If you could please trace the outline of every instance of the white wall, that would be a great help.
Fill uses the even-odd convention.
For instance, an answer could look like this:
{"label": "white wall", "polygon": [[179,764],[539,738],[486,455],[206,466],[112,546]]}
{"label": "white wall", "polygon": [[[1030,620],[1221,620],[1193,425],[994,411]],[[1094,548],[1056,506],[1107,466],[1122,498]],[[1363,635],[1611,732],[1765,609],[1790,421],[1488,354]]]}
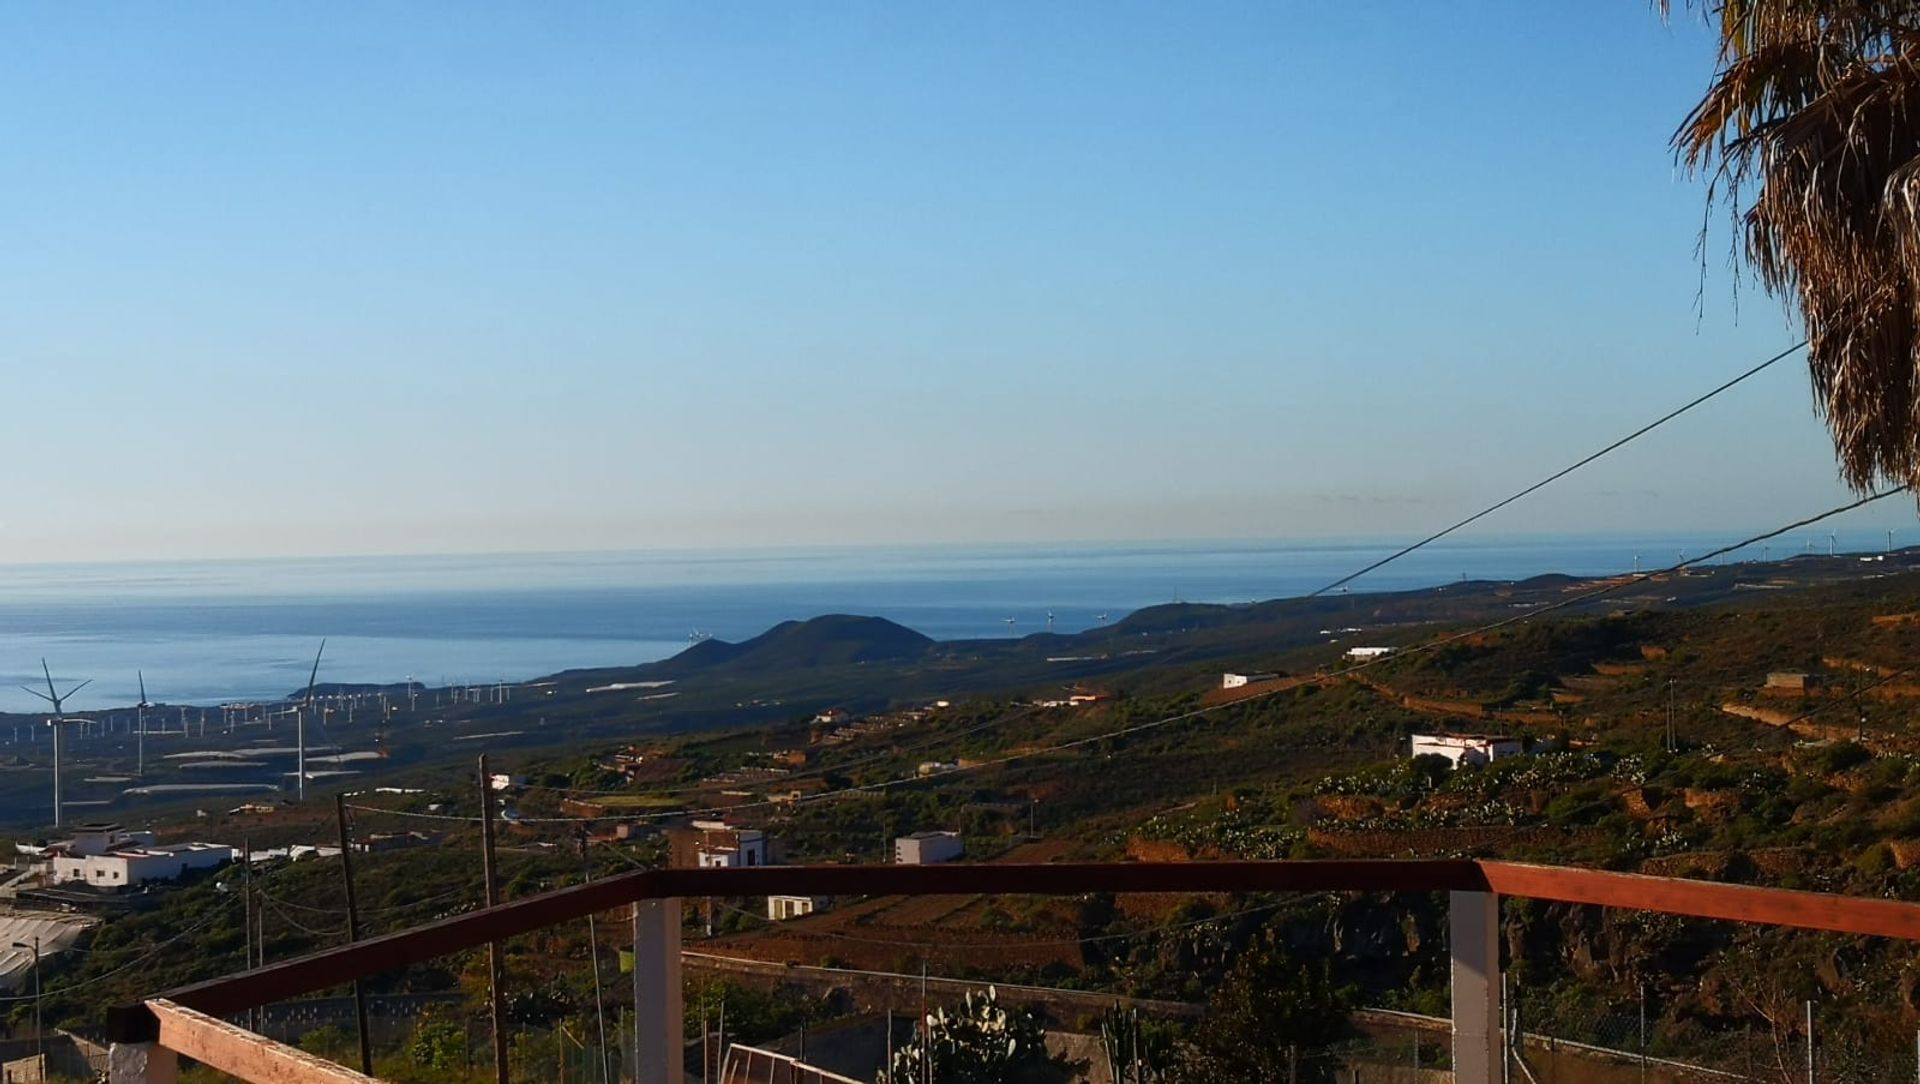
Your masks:
{"label": "white wall", "polygon": [[934,864],[948,861],[962,856],[964,850],[962,838],[956,833],[945,832],[923,838],[901,837],[895,840],[895,864]]}
{"label": "white wall", "polygon": [[814,913],[819,905],[816,897],[800,896],[769,896],[768,901],[768,918],[773,921],[782,921]]}
{"label": "white wall", "polygon": [[1521,754],[1523,750],[1519,741],[1508,739],[1495,740],[1438,735],[1414,735],[1411,744],[1411,756],[1436,755],[1446,758],[1455,769],[1464,763],[1483,764],[1492,760]]}

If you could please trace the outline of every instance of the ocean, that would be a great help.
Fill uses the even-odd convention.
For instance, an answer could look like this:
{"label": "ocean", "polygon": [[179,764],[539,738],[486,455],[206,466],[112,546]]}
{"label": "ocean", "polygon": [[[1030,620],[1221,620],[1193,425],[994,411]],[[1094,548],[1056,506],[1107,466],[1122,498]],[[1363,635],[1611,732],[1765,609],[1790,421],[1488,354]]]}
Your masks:
{"label": "ocean", "polygon": [[[698,635],[741,640],[782,621],[838,612],[884,616],[939,639],[1016,636],[1043,630],[1079,631],[1148,605],[1177,601],[1235,603],[1307,593],[1394,550],[1401,540],[1337,541],[975,546],[600,553],[0,566],[0,711],[37,711],[43,706],[17,686],[42,683],[39,660],[46,658],[60,684],[93,679],[68,705],[73,711],[122,707],[137,701],[139,671],[154,703],[195,704],[284,696],[304,684],[316,647],[326,637],[323,681],[512,683],[567,668],[634,664],[673,655]],[[1724,543],[1731,535],[1447,540],[1356,581],[1353,591],[1405,590],[1467,578],[1512,579],[1550,572],[1599,575],[1666,564]],[[1816,538],[1775,540],[1766,553],[1778,558],[1829,544],[1824,532]],[[1842,551],[1884,549],[1884,536],[1861,531],[1839,537]],[[1762,558],[1758,547],[1727,560]]]}

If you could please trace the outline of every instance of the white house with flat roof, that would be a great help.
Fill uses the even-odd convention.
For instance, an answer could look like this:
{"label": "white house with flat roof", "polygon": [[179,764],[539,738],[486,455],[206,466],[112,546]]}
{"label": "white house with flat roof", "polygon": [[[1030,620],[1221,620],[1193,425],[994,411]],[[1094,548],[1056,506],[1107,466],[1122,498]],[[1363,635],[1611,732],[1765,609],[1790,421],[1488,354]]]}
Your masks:
{"label": "white house with flat roof", "polygon": [[767,897],[767,916],[770,921],[784,921],[827,910],[831,902],[829,898],[820,896],[776,895]]}
{"label": "white house with flat roof", "polygon": [[1271,672],[1241,673],[1227,672],[1222,675],[1221,688],[1228,689],[1243,687],[1249,684],[1275,680],[1279,677],[1279,673]]}
{"label": "white house with flat roof", "polygon": [[733,829],[722,832],[711,833],[701,842],[696,851],[698,868],[742,868],[769,865],[768,840],[763,831],[752,829]]}
{"label": "white house with flat roof", "polygon": [[1453,768],[1457,769],[1464,764],[1485,764],[1500,758],[1521,755],[1524,751],[1523,743],[1517,738],[1499,735],[1441,733],[1437,734],[1414,734],[1411,739],[1411,756],[1436,755],[1447,759]]}
{"label": "white house with flat roof", "polygon": [[935,864],[954,860],[964,855],[964,848],[961,834],[949,831],[924,831],[896,838],[894,848],[894,859],[896,864]]}
{"label": "white house with flat roof", "polygon": [[75,829],[73,838],[51,844],[45,851],[50,881],[56,885],[83,883],[101,889],[116,890],[153,882],[178,880],[189,873],[219,868],[237,858],[233,847],[202,842],[156,845],[152,832],[140,831],[130,832],[115,824],[84,824]]}

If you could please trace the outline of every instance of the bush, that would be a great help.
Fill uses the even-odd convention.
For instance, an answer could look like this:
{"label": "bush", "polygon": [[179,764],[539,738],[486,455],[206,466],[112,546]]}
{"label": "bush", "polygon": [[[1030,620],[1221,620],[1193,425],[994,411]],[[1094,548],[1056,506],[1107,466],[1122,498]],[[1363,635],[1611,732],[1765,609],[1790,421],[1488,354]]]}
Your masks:
{"label": "bush", "polygon": [[466,1036],[463,1029],[454,1023],[428,1019],[418,1025],[407,1045],[408,1059],[418,1066],[430,1069],[448,1070],[463,1067],[466,1059]]}
{"label": "bush", "polygon": [[1812,763],[1816,770],[1828,775],[1836,774],[1872,760],[1874,756],[1868,749],[1852,741],[1839,741],[1818,750],[1812,757]]}
{"label": "bush", "polygon": [[335,1061],[345,1061],[345,1055],[358,1049],[356,1036],[337,1025],[326,1025],[305,1033],[300,1039],[298,1045],[301,1050]]}

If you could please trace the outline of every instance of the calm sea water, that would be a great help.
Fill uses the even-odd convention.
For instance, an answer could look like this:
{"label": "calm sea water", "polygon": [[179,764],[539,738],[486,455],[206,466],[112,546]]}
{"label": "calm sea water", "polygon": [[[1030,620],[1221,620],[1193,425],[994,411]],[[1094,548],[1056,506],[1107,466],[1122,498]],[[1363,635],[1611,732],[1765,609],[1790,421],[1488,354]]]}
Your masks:
{"label": "calm sea water", "polygon": [[[1148,605],[1172,601],[1241,602],[1306,593],[1397,548],[1397,541],[1342,542],[809,549],[746,551],[324,559],[0,567],[0,710],[29,711],[42,706],[16,686],[40,682],[39,661],[44,655],[58,678],[95,680],[70,706],[77,710],[128,705],[137,698],[136,671],[144,671],[150,699],[193,704],[284,695],[303,684],[319,639],[328,638],[323,681],[514,681],[573,667],[631,664],[662,658],[686,647],[693,633],[741,640],[780,621],[836,612],[880,615],[941,639],[1004,636],[1043,630],[1051,610],[1057,631],[1077,631]],[[1673,536],[1591,540],[1513,539],[1438,544],[1356,582],[1354,590],[1402,589],[1470,578],[1505,579],[1551,572],[1598,575],[1630,569],[1637,555],[1649,567],[1705,551],[1725,538]],[[1873,549],[1877,535],[1840,536],[1840,548]],[[1809,540],[1775,541],[1772,557],[1803,552]]]}

